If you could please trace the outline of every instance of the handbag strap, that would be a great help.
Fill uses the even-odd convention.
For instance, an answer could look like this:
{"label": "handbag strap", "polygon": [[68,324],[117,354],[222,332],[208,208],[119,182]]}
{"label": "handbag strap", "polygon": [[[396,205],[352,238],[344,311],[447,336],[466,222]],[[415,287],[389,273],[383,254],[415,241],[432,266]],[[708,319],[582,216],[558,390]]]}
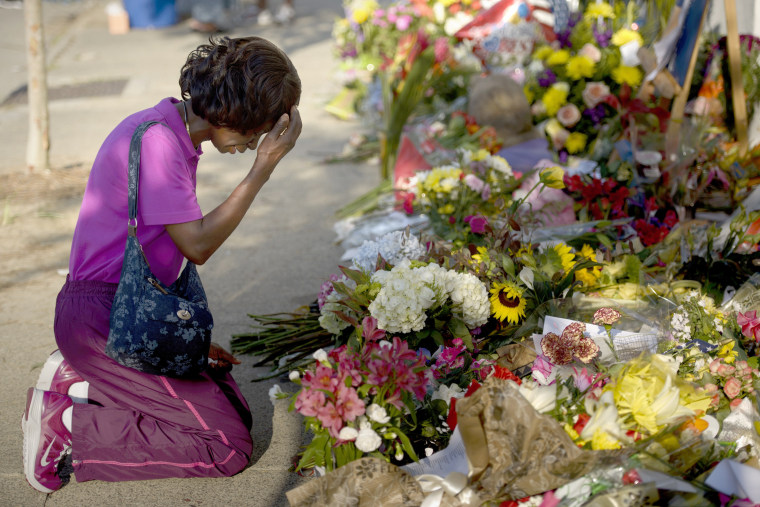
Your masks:
{"label": "handbag strap", "polygon": [[128,235],[136,237],[138,192],[140,163],[141,142],[144,134],[150,127],[158,123],[169,126],[156,120],[144,122],[137,127],[131,139],[129,151],[128,178],[128,198],[129,208]]}

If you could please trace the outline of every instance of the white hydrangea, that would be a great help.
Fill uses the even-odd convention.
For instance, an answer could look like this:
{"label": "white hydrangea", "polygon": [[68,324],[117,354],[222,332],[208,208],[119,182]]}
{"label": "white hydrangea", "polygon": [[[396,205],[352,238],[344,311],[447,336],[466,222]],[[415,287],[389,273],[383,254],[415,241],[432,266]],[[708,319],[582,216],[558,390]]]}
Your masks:
{"label": "white hydrangea", "polygon": [[390,271],[379,271],[372,275],[372,282],[379,283],[381,288],[373,302],[369,305],[370,314],[378,320],[378,327],[392,333],[397,332],[406,333],[423,329],[427,318],[427,310],[441,305],[450,299],[455,313],[471,328],[485,324],[490,314],[490,306],[487,289],[474,275],[458,273],[452,270],[448,270],[434,263],[412,269],[410,260],[404,259]]}
{"label": "white hydrangea", "polygon": [[421,245],[417,237],[404,231],[393,231],[374,241],[367,240],[359,247],[358,252],[352,260],[353,266],[366,272],[375,272],[377,259],[379,255],[391,265],[395,265],[404,259],[414,260],[419,258],[426,253],[425,247]]}
{"label": "white hydrangea", "polygon": [[455,313],[459,314],[462,319],[469,328],[474,328],[482,325],[486,323],[490,315],[490,303],[487,290],[485,286],[478,278],[471,274],[467,273],[454,273],[454,276],[450,278],[454,281],[452,290],[450,290],[449,295],[454,306]]}
{"label": "white hydrangea", "polygon": [[382,287],[374,300],[369,306],[370,314],[378,320],[378,327],[392,333],[397,332],[405,333],[422,330],[427,317],[425,312],[436,304],[438,300],[438,296],[435,290],[421,279],[419,269],[411,269],[409,260],[403,260],[390,271],[379,271],[372,275],[372,282],[380,283]]}

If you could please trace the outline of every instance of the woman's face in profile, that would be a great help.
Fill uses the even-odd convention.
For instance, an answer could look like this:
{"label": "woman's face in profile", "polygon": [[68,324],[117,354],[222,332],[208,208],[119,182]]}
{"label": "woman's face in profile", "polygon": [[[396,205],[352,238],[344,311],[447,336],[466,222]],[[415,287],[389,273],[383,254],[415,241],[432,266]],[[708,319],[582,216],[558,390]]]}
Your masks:
{"label": "woman's face in profile", "polygon": [[210,140],[216,149],[222,153],[243,153],[248,150],[255,150],[262,136],[271,130],[271,125],[265,125],[257,129],[243,133],[224,127],[212,127],[212,131]]}

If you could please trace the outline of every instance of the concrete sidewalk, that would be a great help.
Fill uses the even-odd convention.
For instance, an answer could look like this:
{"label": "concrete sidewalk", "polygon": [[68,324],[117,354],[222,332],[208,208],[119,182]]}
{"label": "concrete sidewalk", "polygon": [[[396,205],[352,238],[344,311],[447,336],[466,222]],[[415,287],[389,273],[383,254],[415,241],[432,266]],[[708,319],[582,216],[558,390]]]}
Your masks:
{"label": "concrete sidewalk", "polygon": [[[108,34],[104,0],[44,2],[46,21],[59,30],[49,40],[53,48],[49,74],[50,88],[70,85],[71,95],[51,101],[51,160],[54,170],[49,174],[24,175],[28,109],[24,103],[0,106],[0,176],[17,176],[31,187],[73,172],[75,193],[55,199],[41,191],[5,196],[0,232],[0,377],[0,464],[0,505],[88,506],[93,505],[187,505],[271,506],[286,505],[285,492],[304,480],[287,471],[304,438],[299,417],[287,411],[287,403],[270,404],[267,392],[274,382],[250,383],[251,379],[267,370],[253,371],[253,358],[245,357],[234,373],[255,415],[253,465],[234,478],[107,483],[97,481],[71,484],[51,495],[39,494],[25,483],[21,457],[22,438],[19,426],[27,388],[35,383],[40,367],[55,345],[52,329],[55,298],[61,286],[85,177],[75,171],[86,172],[106,134],[125,116],[178,93],[178,75],[188,53],[207,38],[191,32],[185,24],[154,31],[135,31],[119,36]],[[304,91],[300,107],[305,129],[295,149],[282,161],[236,232],[200,271],[216,319],[215,340],[227,346],[231,335],[249,329],[248,313],[288,312],[315,299],[321,283],[336,270],[341,251],[334,243],[333,212],[379,182],[377,167],[362,165],[324,165],[322,158],[338,152],[359,125],[337,121],[324,112],[324,106],[338,89],[331,37],[332,22],[341,12],[340,0],[296,1],[297,18],[291,26],[260,29],[254,25],[237,27],[230,36],[257,34],[273,41],[289,54],[301,76]],[[198,170],[198,197],[206,212],[223,200],[249,169],[255,154],[223,155],[206,148]],[[18,54],[23,51],[23,11],[3,8],[0,13],[0,61],[6,69],[25,64]],[[106,82],[116,89],[123,80],[122,88],[104,96],[87,96],[85,84]],[[17,76],[0,86],[0,103],[24,83]]]}

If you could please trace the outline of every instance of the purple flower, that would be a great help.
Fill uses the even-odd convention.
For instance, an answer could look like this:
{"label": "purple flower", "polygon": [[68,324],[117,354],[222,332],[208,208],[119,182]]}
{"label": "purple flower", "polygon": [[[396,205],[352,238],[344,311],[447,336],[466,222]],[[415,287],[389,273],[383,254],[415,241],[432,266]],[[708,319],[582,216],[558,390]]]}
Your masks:
{"label": "purple flower", "polygon": [[470,215],[465,217],[463,221],[466,223],[469,223],[471,231],[475,234],[483,234],[485,231],[488,224],[488,220],[485,216],[479,215]]}
{"label": "purple flower", "polygon": [[599,104],[592,108],[588,108],[584,110],[583,114],[589,117],[594,123],[597,127],[599,125],[606,115],[606,110],[603,104]]}
{"label": "purple flower", "polygon": [[557,78],[556,74],[550,69],[545,69],[543,74],[539,75],[538,80],[539,85],[543,88],[547,88],[556,82]]}
{"label": "purple flower", "polygon": [[608,47],[610,43],[612,35],[612,31],[605,27],[602,31],[598,31],[597,27],[598,26],[594,25],[593,30],[594,36],[599,46],[603,48]]}
{"label": "purple flower", "polygon": [[573,46],[570,40],[571,35],[572,31],[569,29],[558,32],[556,36],[559,44],[561,48],[569,48]]}
{"label": "purple flower", "polygon": [[559,151],[559,160],[561,164],[566,164],[568,159],[568,154],[567,150],[563,149]]}
{"label": "purple flower", "polygon": [[573,12],[569,17],[567,25],[567,28],[571,29],[572,28],[577,25],[577,24],[582,18],[582,13],[578,12]]}

